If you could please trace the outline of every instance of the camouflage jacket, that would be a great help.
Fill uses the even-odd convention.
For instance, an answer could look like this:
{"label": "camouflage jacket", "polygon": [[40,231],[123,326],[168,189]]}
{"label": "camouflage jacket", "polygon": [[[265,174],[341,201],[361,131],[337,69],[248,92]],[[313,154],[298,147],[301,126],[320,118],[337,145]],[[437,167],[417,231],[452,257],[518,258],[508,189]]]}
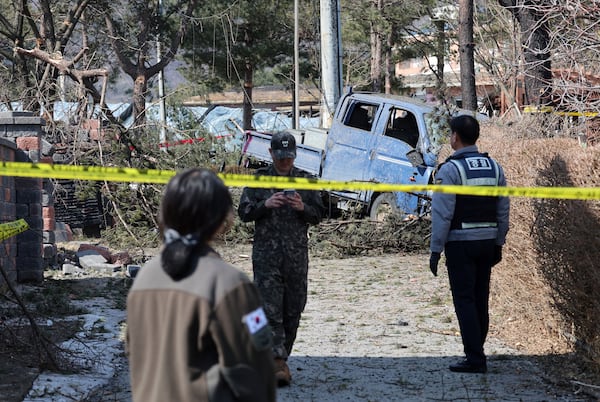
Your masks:
{"label": "camouflage jacket", "polygon": [[[307,232],[310,224],[319,224],[324,210],[320,192],[311,190],[297,190],[304,203],[304,211],[297,211],[288,206],[271,209],[265,207],[265,201],[274,193],[282,190],[278,189],[244,188],[239,204],[238,213],[242,221],[247,222],[255,221],[254,247],[282,250],[282,245],[286,244],[294,248],[301,247],[307,247],[308,239]],[[256,175],[279,176],[274,168],[270,166],[256,170]],[[288,176],[297,177],[314,177],[294,167]]]}

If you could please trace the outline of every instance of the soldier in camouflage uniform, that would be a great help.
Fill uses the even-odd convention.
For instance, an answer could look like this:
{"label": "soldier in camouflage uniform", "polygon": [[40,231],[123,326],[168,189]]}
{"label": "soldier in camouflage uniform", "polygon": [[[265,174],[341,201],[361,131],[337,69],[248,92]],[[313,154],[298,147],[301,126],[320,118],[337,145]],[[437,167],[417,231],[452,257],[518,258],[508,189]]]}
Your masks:
{"label": "soldier in camouflage uniform", "polygon": [[[252,257],[254,280],[264,300],[266,314],[273,330],[275,366],[275,375],[279,386],[289,385],[291,378],[286,361],[292,350],[301,316],[307,300],[308,244],[308,224],[319,224],[324,208],[319,191],[298,190],[298,191],[252,188],[244,188],[237,213],[243,222],[255,221],[255,228]],[[270,151],[273,161],[273,165],[257,170],[256,175],[275,176],[312,177],[293,166],[296,155],[295,137],[288,132],[273,134]]]}

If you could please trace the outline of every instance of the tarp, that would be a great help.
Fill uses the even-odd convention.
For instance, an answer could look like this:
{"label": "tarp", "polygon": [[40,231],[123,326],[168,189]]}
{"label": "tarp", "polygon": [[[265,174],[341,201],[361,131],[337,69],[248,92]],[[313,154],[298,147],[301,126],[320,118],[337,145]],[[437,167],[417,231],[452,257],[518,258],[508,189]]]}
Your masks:
{"label": "tarp", "polygon": [[[241,146],[243,139],[243,133],[241,129],[243,120],[243,109],[216,105],[209,107],[192,106],[167,107],[166,123],[170,140],[179,140],[201,136],[207,132],[215,137],[225,139],[234,147]],[[262,132],[275,132],[291,128],[293,124],[291,114],[263,109],[254,109],[252,123],[255,130]],[[62,121],[68,124],[76,120],[77,103],[63,102],[56,102],[54,106],[54,113],[53,118],[57,121]],[[134,121],[132,112],[133,108],[130,103],[111,103],[107,104],[113,115],[127,128],[131,127]],[[148,124],[160,126],[159,104],[149,102],[146,106],[146,118]],[[318,127],[320,122],[319,117],[307,118],[302,116],[299,120],[300,128]],[[91,115],[97,117],[100,113],[97,106]],[[196,128],[201,130],[195,131]]]}

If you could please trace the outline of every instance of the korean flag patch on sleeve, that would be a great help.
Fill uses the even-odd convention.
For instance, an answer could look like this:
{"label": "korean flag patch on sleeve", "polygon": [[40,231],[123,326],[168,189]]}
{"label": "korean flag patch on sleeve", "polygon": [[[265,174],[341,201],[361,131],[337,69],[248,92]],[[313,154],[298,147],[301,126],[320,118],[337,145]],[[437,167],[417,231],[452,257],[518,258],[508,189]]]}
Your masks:
{"label": "korean flag patch on sleeve", "polygon": [[243,316],[242,321],[248,329],[252,342],[258,350],[264,350],[268,348],[272,345],[272,333],[265,313],[262,307],[260,307],[255,310]]}

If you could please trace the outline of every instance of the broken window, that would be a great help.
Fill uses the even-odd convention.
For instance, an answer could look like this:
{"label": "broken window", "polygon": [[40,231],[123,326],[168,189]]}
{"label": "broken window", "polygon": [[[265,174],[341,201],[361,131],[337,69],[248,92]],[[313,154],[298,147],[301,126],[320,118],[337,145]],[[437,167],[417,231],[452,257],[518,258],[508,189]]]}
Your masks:
{"label": "broken window", "polygon": [[386,128],[385,135],[402,141],[408,144],[413,148],[416,148],[419,138],[419,130],[417,121],[415,115],[412,113],[403,109],[395,108],[390,109],[390,116]]}
{"label": "broken window", "polygon": [[346,124],[348,126],[360,129],[362,130],[371,131],[372,126],[377,109],[377,105],[368,104],[364,103],[355,103],[347,119]]}

